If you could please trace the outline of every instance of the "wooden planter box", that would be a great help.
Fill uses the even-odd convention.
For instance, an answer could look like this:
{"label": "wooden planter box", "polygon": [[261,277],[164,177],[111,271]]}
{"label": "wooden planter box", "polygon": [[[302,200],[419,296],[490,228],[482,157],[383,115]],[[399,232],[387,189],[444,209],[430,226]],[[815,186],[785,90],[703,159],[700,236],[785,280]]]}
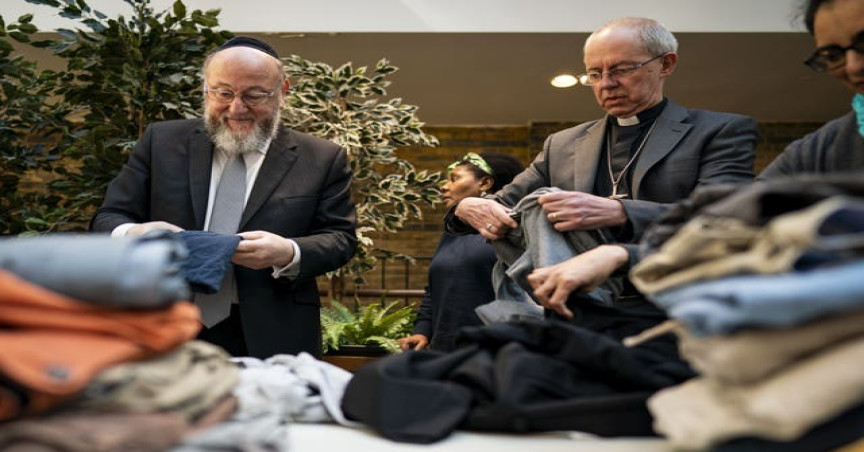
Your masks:
{"label": "wooden planter box", "polygon": [[368,363],[389,354],[383,347],[375,346],[353,345],[346,345],[337,350],[329,352],[322,357],[322,360],[348,371],[353,372]]}

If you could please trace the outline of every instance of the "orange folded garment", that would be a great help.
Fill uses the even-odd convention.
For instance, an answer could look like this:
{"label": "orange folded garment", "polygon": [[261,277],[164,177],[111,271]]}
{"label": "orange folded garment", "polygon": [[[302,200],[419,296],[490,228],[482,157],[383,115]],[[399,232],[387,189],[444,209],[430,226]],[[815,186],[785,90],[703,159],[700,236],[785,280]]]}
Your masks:
{"label": "orange folded garment", "polygon": [[193,303],[182,301],[160,310],[121,310],[97,307],[50,291],[23,280],[0,269],[0,376],[13,387],[27,394],[24,398],[14,396],[15,390],[0,390],[0,420],[44,412],[79,391],[100,371],[113,364],[145,358],[170,350],[195,337],[200,328],[200,312]]}

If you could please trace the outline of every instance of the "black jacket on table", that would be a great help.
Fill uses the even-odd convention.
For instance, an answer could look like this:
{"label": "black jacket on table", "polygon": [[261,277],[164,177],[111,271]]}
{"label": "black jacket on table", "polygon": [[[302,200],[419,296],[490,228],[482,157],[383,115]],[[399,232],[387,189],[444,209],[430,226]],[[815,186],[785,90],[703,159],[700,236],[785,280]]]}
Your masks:
{"label": "black jacket on table", "polygon": [[427,349],[390,355],[360,368],[347,386],[341,407],[348,417],[366,424],[388,439],[416,443],[428,443],[440,440],[458,428],[473,430],[524,432],[574,430],[605,436],[634,436],[653,435],[652,420],[645,405],[647,398],[657,390],[680,383],[694,376],[692,369],[682,361],[659,354],[646,343],[629,348],[605,334],[552,319],[515,321],[461,329],[453,352],[445,353]]}

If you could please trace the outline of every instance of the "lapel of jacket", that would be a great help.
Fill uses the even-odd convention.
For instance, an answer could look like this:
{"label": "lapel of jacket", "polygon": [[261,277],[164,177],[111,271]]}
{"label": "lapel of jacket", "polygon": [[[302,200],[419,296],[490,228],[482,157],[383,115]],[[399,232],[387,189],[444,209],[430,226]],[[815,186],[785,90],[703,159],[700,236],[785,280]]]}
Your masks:
{"label": "lapel of jacket", "polygon": [[257,176],[242,216],[239,229],[241,232],[248,221],[263,205],[283,179],[288,171],[297,160],[297,144],[291,137],[289,129],[281,126],[277,135],[271,143]]}
{"label": "lapel of jacket", "polygon": [[573,168],[574,173],[573,190],[585,192],[589,193],[593,191],[597,173],[600,154],[604,141],[607,119],[606,118],[597,121],[586,130],[582,136],[577,138],[574,143],[574,150],[571,154],[572,161],[567,163],[566,168]]}
{"label": "lapel of jacket", "polygon": [[197,228],[203,229],[206,215],[211,174],[213,153],[214,147],[204,129],[203,121],[190,138],[189,173],[189,179],[190,197],[192,201],[192,208]]}
{"label": "lapel of jacket", "polygon": [[638,200],[640,187],[646,173],[658,162],[673,150],[674,148],[692,127],[692,124],[682,122],[690,116],[686,109],[670,101],[667,106],[656,120],[653,130],[647,140],[642,154],[638,159],[634,170],[631,190],[634,198]]}

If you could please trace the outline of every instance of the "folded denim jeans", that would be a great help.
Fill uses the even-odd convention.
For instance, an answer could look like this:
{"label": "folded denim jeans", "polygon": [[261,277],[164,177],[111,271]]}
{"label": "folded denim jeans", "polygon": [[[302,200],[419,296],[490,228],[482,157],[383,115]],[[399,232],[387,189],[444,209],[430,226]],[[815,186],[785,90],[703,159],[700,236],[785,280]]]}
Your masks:
{"label": "folded denim jeans", "polygon": [[17,237],[0,240],[0,267],[32,283],[61,294],[99,306],[142,309],[161,308],[180,300],[189,300],[191,293],[183,274],[181,265],[188,253],[182,242],[168,233],[158,233],[135,237],[112,237],[100,234],[88,234],[63,233],[39,236]]}

